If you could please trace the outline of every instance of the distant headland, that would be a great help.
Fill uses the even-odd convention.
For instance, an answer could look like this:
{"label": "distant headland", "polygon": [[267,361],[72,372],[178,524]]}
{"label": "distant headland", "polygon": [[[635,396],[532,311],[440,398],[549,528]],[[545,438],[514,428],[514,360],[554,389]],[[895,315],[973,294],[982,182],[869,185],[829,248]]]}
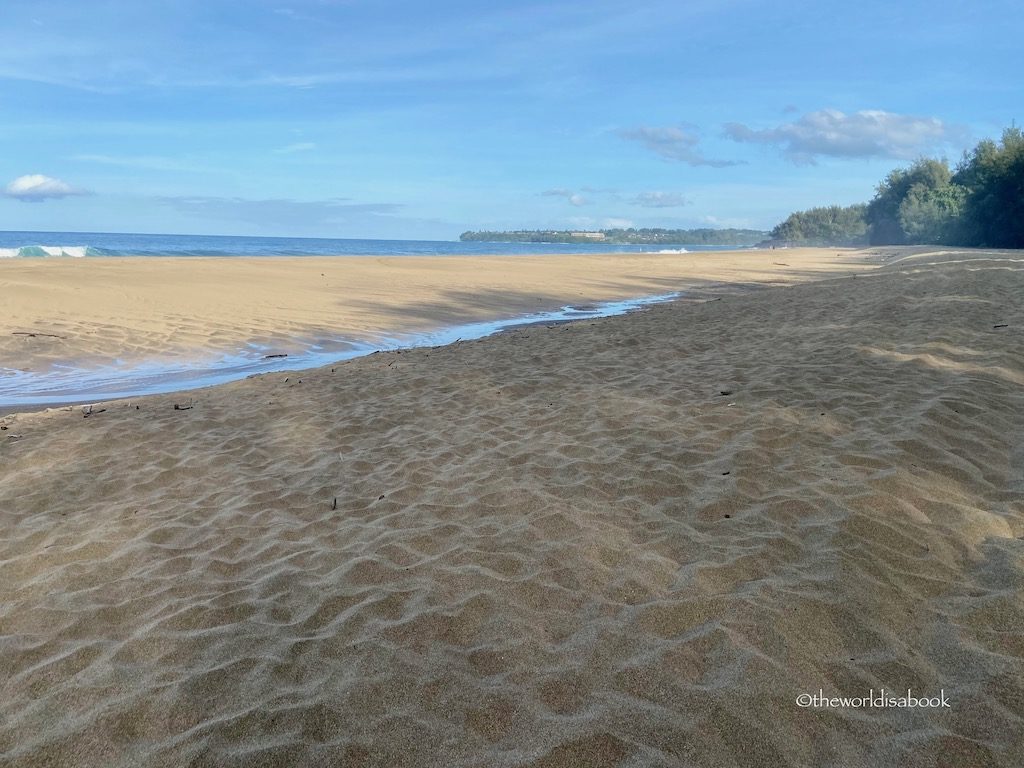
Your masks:
{"label": "distant headland", "polygon": [[711,228],[689,229],[632,228],[586,231],[556,230],[478,231],[462,232],[459,241],[486,242],[578,243],[585,242],[598,242],[612,244],[710,245],[733,246],[752,246],[764,240],[769,235],[765,231],[746,229],[715,229]]}

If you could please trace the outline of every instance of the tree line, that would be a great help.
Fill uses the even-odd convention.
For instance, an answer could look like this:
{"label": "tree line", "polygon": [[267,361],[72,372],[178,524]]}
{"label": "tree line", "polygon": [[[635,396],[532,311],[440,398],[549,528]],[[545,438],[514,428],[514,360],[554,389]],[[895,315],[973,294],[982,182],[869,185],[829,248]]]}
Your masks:
{"label": "tree line", "polygon": [[921,158],[908,167],[892,170],[877,187],[875,196],[869,203],[845,207],[829,206],[794,213],[770,232],[771,242],[816,245],[881,245],[936,244],[983,247],[1024,248],[1024,134],[1017,126],[1005,129],[999,141],[983,140],[952,169],[945,159]]}

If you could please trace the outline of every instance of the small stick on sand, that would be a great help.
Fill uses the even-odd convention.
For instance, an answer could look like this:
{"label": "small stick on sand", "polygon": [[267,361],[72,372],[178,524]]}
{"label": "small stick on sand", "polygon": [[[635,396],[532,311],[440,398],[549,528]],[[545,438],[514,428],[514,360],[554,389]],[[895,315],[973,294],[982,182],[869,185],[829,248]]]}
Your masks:
{"label": "small stick on sand", "polygon": [[334,496],[331,508],[332,510],[336,510],[337,508],[337,498],[335,497]]}
{"label": "small stick on sand", "polygon": [[288,357],[288,353],[277,353],[265,355],[263,359],[284,358]]}
{"label": "small stick on sand", "polygon": [[12,332],[12,335],[21,335],[29,337],[48,337],[61,339],[65,339],[66,337],[60,335],[40,332]]}

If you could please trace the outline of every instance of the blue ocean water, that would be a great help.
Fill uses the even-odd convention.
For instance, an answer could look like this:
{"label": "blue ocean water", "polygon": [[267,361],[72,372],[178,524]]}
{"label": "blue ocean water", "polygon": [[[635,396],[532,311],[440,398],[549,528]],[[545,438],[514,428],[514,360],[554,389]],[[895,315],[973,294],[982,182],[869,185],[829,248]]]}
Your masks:
{"label": "blue ocean water", "polygon": [[689,245],[614,245],[592,242],[564,244],[350,239],[300,238],[232,236],[0,231],[0,258],[82,257],[97,256],[144,256],[148,257],[187,256],[335,256],[358,255],[393,256],[420,255],[506,255],[548,253],[674,252],[731,250],[736,247]]}

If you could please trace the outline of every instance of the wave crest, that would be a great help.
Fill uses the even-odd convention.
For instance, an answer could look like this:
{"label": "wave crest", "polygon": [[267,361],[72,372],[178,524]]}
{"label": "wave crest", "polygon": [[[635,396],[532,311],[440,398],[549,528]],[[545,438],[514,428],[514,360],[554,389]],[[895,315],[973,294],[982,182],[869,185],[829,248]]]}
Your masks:
{"label": "wave crest", "polygon": [[58,246],[33,245],[11,248],[0,248],[0,258],[31,258],[54,257],[65,257],[80,258],[91,255],[101,255],[100,251],[89,246]]}

